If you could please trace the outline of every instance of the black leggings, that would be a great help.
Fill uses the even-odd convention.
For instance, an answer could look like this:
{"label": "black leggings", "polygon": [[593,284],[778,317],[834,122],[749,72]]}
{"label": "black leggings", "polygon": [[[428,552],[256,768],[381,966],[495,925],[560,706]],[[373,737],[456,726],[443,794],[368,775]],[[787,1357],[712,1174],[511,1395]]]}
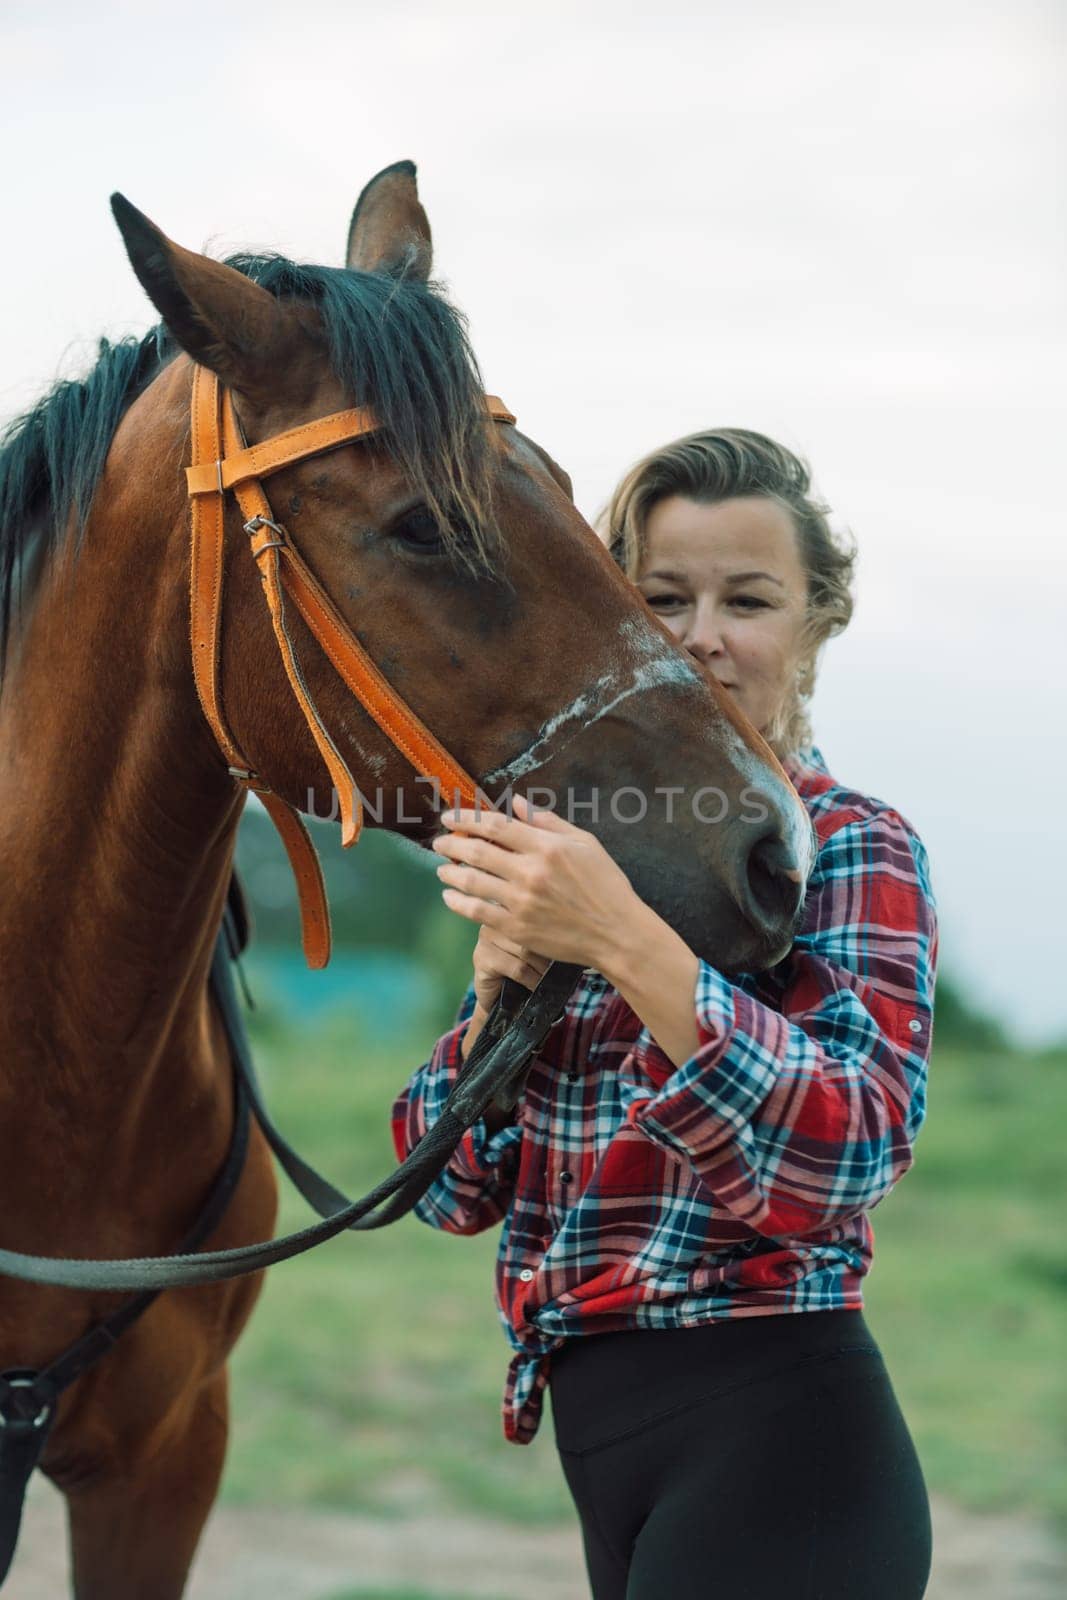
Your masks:
{"label": "black leggings", "polygon": [[556,1437],[565,1476],[579,1513],[593,1600],[921,1600],[928,1582],[932,1550],[929,1500],[920,1464],[882,1357],[861,1310],[770,1314],[682,1329],[628,1331],[573,1338],[552,1358],[550,1389]]}

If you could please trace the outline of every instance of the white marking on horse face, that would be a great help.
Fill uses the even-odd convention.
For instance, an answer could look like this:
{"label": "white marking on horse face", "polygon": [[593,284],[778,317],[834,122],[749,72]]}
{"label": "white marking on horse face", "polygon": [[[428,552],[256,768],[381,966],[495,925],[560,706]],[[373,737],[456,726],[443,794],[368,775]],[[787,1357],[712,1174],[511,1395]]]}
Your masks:
{"label": "white marking on horse face", "polygon": [[[510,782],[538,769],[576,736],[633,695],[665,686],[686,690],[706,688],[706,679],[683,653],[673,650],[644,617],[625,618],[617,630],[625,649],[621,669],[604,673],[588,688],[544,723],[532,743],[512,760],[484,776],[483,785],[504,779]],[[786,843],[806,883],[815,861],[815,840],[810,818],[799,796],[744,741],[732,725],[717,718],[707,724],[706,736],[710,744],[725,749],[750,787],[770,799],[779,813]],[[556,735],[570,724],[569,734],[552,748]]]}
{"label": "white marking on horse face", "polygon": [[[544,723],[529,746],[506,764],[484,775],[482,782],[488,784],[503,778],[509,782],[535,771],[576,736],[634,694],[665,686],[688,688],[701,684],[701,677],[685,658],[670,648],[644,618],[625,618],[617,629],[624,648],[620,668],[600,675],[595,682]],[[549,748],[559,731],[569,724],[574,724],[562,743]]]}

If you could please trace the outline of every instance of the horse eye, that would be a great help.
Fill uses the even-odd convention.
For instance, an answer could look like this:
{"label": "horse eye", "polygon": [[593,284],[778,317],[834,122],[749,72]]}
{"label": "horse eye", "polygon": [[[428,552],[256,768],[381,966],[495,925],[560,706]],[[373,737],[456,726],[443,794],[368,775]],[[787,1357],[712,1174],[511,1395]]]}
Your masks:
{"label": "horse eye", "polygon": [[439,526],[428,510],[423,507],[417,507],[404,515],[394,526],[392,530],[394,536],[410,550],[426,553],[433,553],[443,549],[443,540]]}

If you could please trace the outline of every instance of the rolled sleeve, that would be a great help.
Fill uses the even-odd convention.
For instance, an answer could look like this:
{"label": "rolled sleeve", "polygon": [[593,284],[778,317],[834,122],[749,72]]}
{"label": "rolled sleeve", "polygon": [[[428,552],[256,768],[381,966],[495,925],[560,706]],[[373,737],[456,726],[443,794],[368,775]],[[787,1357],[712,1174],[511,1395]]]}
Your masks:
{"label": "rolled sleeve", "polygon": [[694,999],[699,1046],[695,1054],[677,1068],[644,1029],[636,1050],[656,1093],[633,1108],[632,1120],[651,1140],[689,1161],[719,1203],[753,1230],[778,1238],[819,1230],[877,1205],[909,1167],[924,1113],[937,947],[937,921],[925,851],[910,825],[889,810],[848,822],[823,845],[809,888],[802,931],[784,964],[781,1010],[700,962]]}

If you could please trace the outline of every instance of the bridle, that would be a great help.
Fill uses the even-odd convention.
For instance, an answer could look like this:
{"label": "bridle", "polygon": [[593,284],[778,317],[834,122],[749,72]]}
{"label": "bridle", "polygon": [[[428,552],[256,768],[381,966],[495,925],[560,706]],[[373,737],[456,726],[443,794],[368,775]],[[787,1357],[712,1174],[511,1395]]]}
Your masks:
{"label": "bridle", "polygon": [[[380,426],[371,408],[351,408],[305,423],[252,446],[246,444],[230,392],[207,367],[194,366],[191,409],[192,463],[185,471],[191,506],[190,631],[194,679],[202,710],[234,781],[260,798],[284,842],[298,888],[305,957],[310,968],[324,968],[330,956],[330,921],[322,873],[308,830],[296,809],[272,790],[264,776],[251,768],[230,732],[222,708],[219,674],[224,566],[226,493],[234,490],[261,580],[281,658],[293,692],[337,793],[343,846],[357,842],[364,822],[361,796],[348,766],[320,716],[303,673],[286,620],[286,600],[290,598],[340,678],[421,777],[434,780],[446,803],[475,805],[478,786],[388,683],[297,551],[286,529],[274,518],[261,480],[288,466],[373,434]],[[496,422],[513,425],[515,417],[496,396],[485,396],[487,415]]]}
{"label": "bridle", "polygon": [[[195,684],[204,713],[234,782],[259,796],[282,836],[295,874],[300,898],[304,947],[309,966],[322,967],[330,957],[329,919],[321,868],[301,816],[248,764],[224,721],[219,684],[226,493],[234,490],[264,587],[274,632],[290,684],[339,795],[343,843],[351,845],[359,838],[363,809],[351,773],[315,707],[286,625],[285,599],[291,599],[341,679],[420,774],[438,781],[442,795],[473,806],[482,792],[394,690],[367,654],[273,516],[261,480],[278,470],[375,432],[374,412],[362,407],[336,413],[247,446],[231,398],[210,370],[194,367],[192,403],[192,463],[186,470],[192,509],[191,580],[191,646]],[[450,1160],[462,1137],[491,1103],[513,1108],[530,1065],[563,1011],[584,969],[574,964],[552,961],[532,992],[508,979],[456,1079],[441,1114],[399,1168],[360,1200],[350,1200],[301,1159],[276,1129],[263,1102],[243,1031],[223,939],[230,938],[228,911],[212,965],[211,988],[220,1009],[239,1086],[272,1149],[294,1184],[323,1220],[286,1236],[210,1252],[193,1250],[239,1177],[244,1135],[237,1121],[227,1169],[183,1253],[154,1257],[103,1259],[46,1257],[0,1248],[0,1273],[30,1282],[97,1291],[136,1290],[141,1298],[116,1311],[113,1319],[134,1318],[159,1291],[243,1276],[304,1252],[347,1229],[364,1231],[384,1226],[409,1212]],[[88,1352],[83,1361],[79,1345],[55,1364],[67,1383],[108,1348],[112,1335],[106,1323],[85,1336]],[[504,424],[515,420],[498,398],[486,396],[487,415]]]}

